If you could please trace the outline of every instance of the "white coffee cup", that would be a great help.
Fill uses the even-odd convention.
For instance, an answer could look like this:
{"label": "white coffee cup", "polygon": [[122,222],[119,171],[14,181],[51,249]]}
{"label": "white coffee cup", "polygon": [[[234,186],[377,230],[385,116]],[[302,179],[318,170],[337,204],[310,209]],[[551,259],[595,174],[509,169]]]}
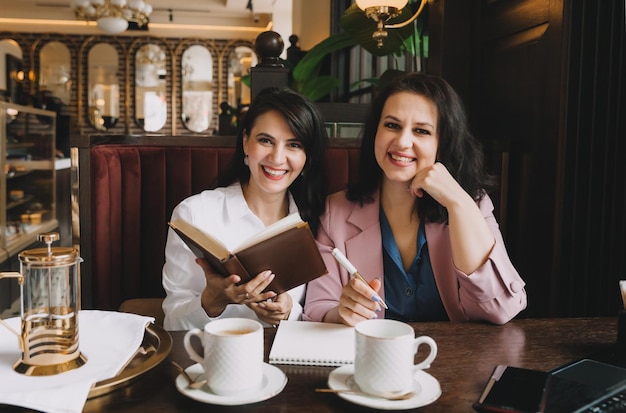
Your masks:
{"label": "white coffee cup", "polygon": [[[244,393],[260,387],[263,377],[263,327],[258,321],[241,318],[226,318],[206,323],[204,330],[193,328],[184,335],[184,347],[191,359],[201,364],[210,390],[217,395],[227,396]],[[199,355],[190,343],[193,336],[200,338],[204,351],[204,356]]]}
{"label": "white coffee cup", "polygon": [[[356,343],[355,354],[354,380],[362,391],[375,395],[380,396],[396,393],[403,393],[415,390],[413,382],[415,373],[419,370],[428,368],[437,355],[437,344],[431,337],[423,336],[416,338],[413,328],[409,325],[400,321],[381,319],[373,319],[358,323],[355,328]],[[417,364],[413,363],[420,344],[426,344],[429,348],[429,353],[424,360]]]}

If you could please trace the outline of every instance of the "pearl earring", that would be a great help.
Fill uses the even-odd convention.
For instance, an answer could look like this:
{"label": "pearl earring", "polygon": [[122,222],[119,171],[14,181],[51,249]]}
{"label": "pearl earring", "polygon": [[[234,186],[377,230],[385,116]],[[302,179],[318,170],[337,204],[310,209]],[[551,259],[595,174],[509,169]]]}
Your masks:
{"label": "pearl earring", "polygon": [[243,162],[247,167],[249,164],[248,156],[246,153],[244,156]]}

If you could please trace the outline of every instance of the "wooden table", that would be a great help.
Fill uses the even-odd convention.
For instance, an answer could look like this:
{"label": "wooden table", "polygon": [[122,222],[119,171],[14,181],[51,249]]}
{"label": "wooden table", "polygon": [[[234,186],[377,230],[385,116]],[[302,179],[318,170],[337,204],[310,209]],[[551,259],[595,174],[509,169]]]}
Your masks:
{"label": "wooden table", "polygon": [[[472,412],[472,404],[478,397],[493,368],[498,364],[504,364],[535,369],[548,370],[592,353],[608,355],[614,352],[617,328],[617,318],[587,318],[583,319],[527,319],[515,320],[502,326],[479,323],[413,323],[417,335],[429,335],[437,341],[439,350],[437,358],[428,372],[439,380],[442,390],[442,396],[433,404],[417,409],[421,412]],[[327,387],[326,380],[333,367],[280,366],[288,377],[288,383],[280,394],[266,401],[244,406],[219,406],[207,405],[190,399],[179,393],[174,386],[174,379],[177,374],[168,361],[173,360],[186,367],[194,363],[188,358],[182,344],[184,331],[171,332],[174,342],[173,349],[167,360],[129,385],[103,396],[88,400],[84,412],[198,412],[202,411],[225,412],[359,412],[372,410],[350,403],[333,394],[321,394],[313,391],[318,387]],[[265,347],[266,359],[275,333],[275,329],[265,329]],[[9,407],[9,411],[22,412],[23,409]]]}

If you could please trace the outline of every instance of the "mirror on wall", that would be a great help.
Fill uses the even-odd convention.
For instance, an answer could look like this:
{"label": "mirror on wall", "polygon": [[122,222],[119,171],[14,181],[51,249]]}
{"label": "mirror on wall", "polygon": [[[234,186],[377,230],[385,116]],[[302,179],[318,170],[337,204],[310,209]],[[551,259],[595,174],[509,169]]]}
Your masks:
{"label": "mirror on wall", "polygon": [[71,75],[71,55],[69,49],[64,44],[57,41],[53,41],[44,45],[40,50],[39,87],[39,91],[48,91],[51,96],[58,97],[64,104],[70,104],[72,84]]}
{"label": "mirror on wall", "polygon": [[23,83],[27,75],[23,65],[23,56],[21,47],[14,39],[4,39],[0,41],[0,100],[8,101],[16,103],[22,103],[21,100],[24,96],[24,88]]}
{"label": "mirror on wall", "polygon": [[103,131],[107,130],[115,126],[119,118],[119,102],[120,96],[119,92],[118,67],[118,54],[115,48],[109,44],[99,43],[91,48],[88,55],[88,104],[89,118],[92,126],[97,129]]}
{"label": "mirror on wall", "polygon": [[183,52],[181,63],[182,85],[182,111],[181,117],[187,129],[194,132],[202,132],[207,130],[211,123],[213,111],[213,61],[211,53],[205,46],[199,45],[192,45]]}
{"label": "mirror on wall", "polygon": [[166,79],[167,75],[165,50],[161,46],[154,44],[147,44],[140,47],[135,56],[135,120],[140,127],[145,131],[150,132],[157,132],[165,126],[167,119],[167,100]]}
{"label": "mirror on wall", "polygon": [[255,52],[248,46],[238,46],[231,51],[228,58],[228,76],[227,80],[228,90],[228,102],[231,107],[238,111],[242,108],[250,104],[250,96],[251,98],[250,88],[245,84],[241,80],[243,76],[249,76],[251,67],[257,66],[257,57]]}

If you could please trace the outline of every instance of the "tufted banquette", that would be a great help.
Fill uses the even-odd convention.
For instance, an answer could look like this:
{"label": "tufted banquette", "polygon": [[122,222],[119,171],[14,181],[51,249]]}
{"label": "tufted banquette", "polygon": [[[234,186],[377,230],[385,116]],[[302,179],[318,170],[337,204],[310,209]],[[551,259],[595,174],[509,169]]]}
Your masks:
{"label": "tufted banquette", "polygon": [[[168,220],[174,207],[183,199],[208,187],[228,163],[234,150],[234,139],[222,137],[141,137],[95,136],[74,142],[73,155],[73,239],[84,261],[81,268],[83,308],[118,309],[150,315],[159,310],[161,299],[164,295],[161,279]],[[330,191],[340,190],[357,175],[358,155],[358,141],[354,139],[332,139],[328,150],[326,165]],[[162,314],[157,314],[157,322],[161,321]]]}

